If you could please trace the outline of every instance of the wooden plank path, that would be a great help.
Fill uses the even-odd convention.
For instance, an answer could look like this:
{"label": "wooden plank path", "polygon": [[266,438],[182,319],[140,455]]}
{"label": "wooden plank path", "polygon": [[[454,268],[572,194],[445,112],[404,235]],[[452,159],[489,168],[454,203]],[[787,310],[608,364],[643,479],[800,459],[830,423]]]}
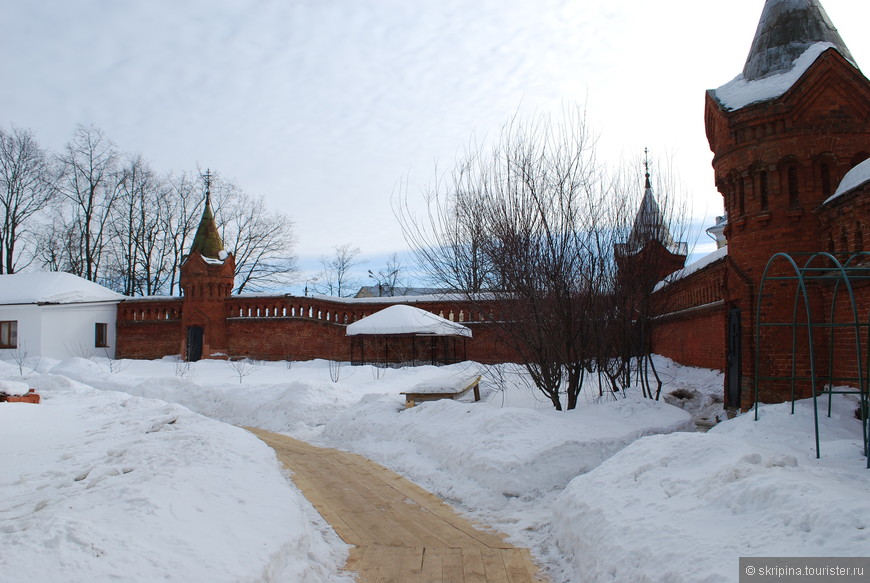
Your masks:
{"label": "wooden plank path", "polygon": [[273,448],[286,468],[293,472],[293,480],[307,498],[346,543],[353,545],[345,569],[358,572],[357,581],[363,583],[541,583],[546,581],[538,572],[528,550],[515,548],[505,542],[503,536],[480,530],[435,496],[383,467],[355,454],[317,447],[286,436],[254,428],[247,428]]}

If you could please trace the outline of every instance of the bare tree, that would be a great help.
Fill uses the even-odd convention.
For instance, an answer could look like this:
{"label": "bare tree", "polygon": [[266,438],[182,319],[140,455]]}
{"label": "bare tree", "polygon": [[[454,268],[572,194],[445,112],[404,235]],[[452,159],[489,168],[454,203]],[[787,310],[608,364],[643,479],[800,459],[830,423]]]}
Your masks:
{"label": "bare tree", "polygon": [[254,373],[259,364],[258,362],[246,357],[235,357],[226,359],[227,364],[239,378],[239,382],[242,383],[244,378]]}
{"label": "bare tree", "polygon": [[8,133],[0,127],[0,242],[2,249],[0,256],[0,273],[14,273],[17,269],[25,267],[34,259],[36,250],[32,247],[22,254],[22,245],[34,232],[36,225],[34,219],[46,206],[55,192],[51,178],[47,156],[30,131],[14,127]]}
{"label": "bare tree", "polygon": [[449,177],[438,176],[433,186],[425,195],[426,212],[421,216],[415,212],[415,205],[408,203],[407,194],[396,199],[395,213],[402,227],[406,240],[414,251],[417,262],[422,267],[429,282],[436,287],[443,287],[475,293],[498,287],[494,268],[484,249],[488,235],[483,224],[468,218],[483,215],[486,199],[478,195],[481,188],[475,170],[480,154],[471,151]]}
{"label": "bare tree", "polygon": [[175,175],[170,175],[167,180],[167,194],[165,210],[161,215],[161,229],[165,235],[170,247],[168,251],[169,277],[167,292],[171,295],[176,293],[179,289],[180,268],[195,233],[202,210],[202,195],[199,177],[186,173]]}
{"label": "bare tree", "polygon": [[152,295],[162,290],[171,276],[172,241],[164,229],[166,211],[172,208],[170,197],[171,192],[139,154],[126,160],[121,169],[118,196],[112,210],[111,262],[107,270],[111,275],[113,286],[116,290],[127,295],[141,294]]}
{"label": "bare tree", "polygon": [[587,132],[582,114],[578,112],[560,127],[543,117],[525,125],[514,120],[503,129],[500,141],[488,153],[480,151],[469,154],[458,167],[451,181],[428,195],[429,215],[422,221],[414,219],[406,200],[399,213],[409,243],[435,283],[465,294],[467,301],[481,305],[480,313],[487,314],[486,304],[501,303],[502,317],[495,321],[503,340],[520,355],[536,386],[558,410],[575,408],[586,372],[592,365],[594,339],[600,335],[602,299],[612,293],[616,274],[612,251],[620,209],[612,204],[610,185],[594,155],[594,141]]}
{"label": "bare tree", "polygon": [[361,251],[359,247],[355,247],[350,243],[334,246],[334,253],[333,257],[321,256],[322,271],[317,278],[315,289],[321,293],[334,296],[343,297],[351,295],[360,285],[353,274],[353,269],[362,264],[358,257]]}
{"label": "bare tree", "polygon": [[68,266],[69,270],[91,281],[97,281],[106,247],[112,206],[118,195],[121,178],[117,171],[118,154],[115,145],[95,126],[79,126],[59,159],[63,169],[59,187],[60,194],[69,202],[72,216],[68,225],[74,228],[81,242],[77,246],[82,252],[81,262],[73,262]]}
{"label": "bare tree", "polygon": [[83,273],[83,260],[82,239],[76,224],[70,220],[64,208],[58,207],[51,209],[51,215],[36,235],[37,243],[37,258],[43,269],[51,271],[64,271],[76,274]]}
{"label": "bare tree", "polygon": [[258,291],[290,284],[295,280],[298,270],[294,249],[296,241],[292,222],[286,215],[267,210],[263,196],[253,198],[234,184],[221,179],[219,175],[213,174],[211,180],[212,197],[216,219],[226,250],[235,256],[235,293],[239,294],[245,291]]}
{"label": "bare tree", "polygon": [[376,274],[368,270],[369,277],[374,280],[378,289],[378,297],[392,297],[396,295],[397,289],[400,285],[403,268],[398,253],[393,252],[387,260],[385,267],[379,270]]}
{"label": "bare tree", "polygon": [[[611,309],[612,327],[607,350],[599,357],[598,370],[603,371],[614,388],[632,385],[632,376],[640,386],[644,396],[658,400],[663,387],[653,359],[651,338],[656,310],[664,306],[653,307],[653,296],[658,284],[683,266],[689,253],[687,231],[689,211],[677,175],[667,163],[646,159],[621,166],[630,171],[619,174],[617,190],[628,208],[638,209],[631,224],[626,225],[614,250],[618,266],[618,275]],[[647,180],[639,180],[644,174]]]}

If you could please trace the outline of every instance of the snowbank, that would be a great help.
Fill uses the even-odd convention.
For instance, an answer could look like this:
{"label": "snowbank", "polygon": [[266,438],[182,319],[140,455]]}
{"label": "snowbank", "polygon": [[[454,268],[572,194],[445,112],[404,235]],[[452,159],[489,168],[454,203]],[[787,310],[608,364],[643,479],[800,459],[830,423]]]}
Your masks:
{"label": "snowbank", "polygon": [[201,417],[177,405],[106,391],[99,391],[56,375],[32,375],[27,381],[43,395],[43,405],[0,404],[0,468],[0,578],[5,581],[92,582],[121,580],[239,582],[324,581],[343,564],[345,551],[335,540],[328,541],[316,513],[284,476],[272,450],[244,430]]}
{"label": "snowbank", "polygon": [[637,441],[588,474],[576,478],[554,504],[553,525],[555,538],[566,557],[573,558],[564,579],[588,582],[608,581],[712,583],[738,580],[737,559],[741,556],[865,556],[870,544],[870,501],[866,496],[868,475],[861,449],[861,423],[854,417],[855,402],[838,398],[832,419],[822,419],[822,460],[815,460],[811,401],[800,403],[793,417],[788,403],[763,407],[758,423],[750,413],[717,426],[708,433],[685,433],[648,437]]}
{"label": "snowbank", "polygon": [[344,411],[327,424],[320,438],[324,443],[353,450],[386,465],[445,498],[459,502],[463,507],[497,509],[516,498],[530,501],[550,492],[559,491],[575,476],[589,471],[639,437],[650,434],[694,429],[690,415],[675,407],[638,398],[582,407],[568,412],[492,407],[446,400],[425,403],[406,410],[401,399],[388,396],[371,396],[358,405]]}
{"label": "snowbank", "polygon": [[[196,363],[185,363],[169,358],[158,361],[116,361],[112,363],[103,358],[87,359],[76,358],[63,361],[47,361],[41,365],[46,369],[106,390],[121,390],[134,395],[158,399],[180,404],[200,414],[236,425],[257,427],[278,432],[291,432],[298,437],[303,437],[336,416],[336,412],[351,406],[368,394],[398,394],[417,382],[443,377],[447,372],[456,371],[459,375],[470,368],[466,366],[439,367],[427,366],[404,369],[380,369],[368,366],[354,367],[342,363],[333,369],[339,380],[333,383],[328,361],[319,360],[289,364],[284,362],[250,362],[240,374],[225,361],[203,360]],[[115,367],[115,372],[109,373],[110,364]]]}
{"label": "snowbank", "polygon": [[[559,413],[529,387],[521,367],[462,365],[392,369],[331,365],[323,360],[303,363],[254,363],[242,376],[222,361],[202,361],[191,366],[174,361],[40,360],[30,363],[38,370],[26,380],[46,397],[45,405],[14,405],[24,417],[9,426],[9,409],[0,409],[0,440],[19,445],[0,454],[0,573],[11,572],[17,580],[55,581],[26,570],[32,564],[66,574],[64,580],[104,580],[123,560],[147,575],[172,566],[177,581],[224,580],[219,572],[244,573],[237,581],[335,581],[345,548],[282,477],[269,450],[242,430],[199,417],[176,405],[121,395],[116,390],[177,403],[232,424],[254,425],[369,456],[436,493],[475,520],[508,534],[512,543],[532,549],[554,583],[610,581],[736,581],[739,555],[858,555],[870,548],[870,507],[855,404],[838,399],[835,419],[822,421],[822,460],[815,461],[812,418],[804,404],[793,417],[786,406],[765,407],[757,424],[749,414],[724,422],[721,372],[684,367],[657,356],[656,367],[665,384],[662,398],[683,408],[632,398],[597,404],[594,391],[582,394],[578,410]],[[481,403],[436,401],[405,410],[402,390],[451,375],[483,374]],[[691,432],[691,418],[723,419],[709,434]],[[17,378],[18,367],[0,363],[0,378]],[[106,392],[78,386],[69,377]],[[5,554],[11,544],[23,554]],[[293,569],[311,569],[297,576]]]}

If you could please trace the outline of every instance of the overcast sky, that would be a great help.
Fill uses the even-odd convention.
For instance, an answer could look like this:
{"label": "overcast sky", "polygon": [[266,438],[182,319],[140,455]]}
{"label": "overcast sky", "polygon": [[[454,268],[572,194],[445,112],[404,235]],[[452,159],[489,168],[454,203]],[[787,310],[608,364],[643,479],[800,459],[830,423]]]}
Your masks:
{"label": "overcast sky", "polygon": [[[330,253],[333,246],[350,241],[370,257],[406,247],[391,209],[391,196],[405,182],[412,198],[434,178],[435,166],[448,170],[473,137],[479,142],[496,135],[501,125],[515,113],[558,112],[566,105],[585,104],[591,126],[600,136],[601,154],[614,164],[622,156],[636,160],[647,146],[655,156],[670,159],[692,197],[694,215],[712,217],[722,212],[721,198],[715,190],[703,122],[704,90],[720,86],[741,72],[763,5],[761,0],[0,0],[0,125],[30,128],[45,147],[58,152],[80,124],[96,124],[122,151],[142,153],[158,171],[212,168],[254,195],[264,195],[270,207],[287,214],[295,221],[302,259]],[[823,0],[824,6],[860,65],[870,69],[870,3],[866,0]]]}

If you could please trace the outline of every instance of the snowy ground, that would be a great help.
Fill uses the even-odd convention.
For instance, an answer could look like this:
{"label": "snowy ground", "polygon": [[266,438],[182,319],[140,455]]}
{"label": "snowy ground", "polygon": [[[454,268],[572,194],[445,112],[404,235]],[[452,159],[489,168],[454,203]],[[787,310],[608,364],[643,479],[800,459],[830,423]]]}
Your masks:
{"label": "snowy ground", "polygon": [[[225,362],[205,361],[190,366],[172,361],[42,360],[24,368],[0,362],[0,379],[25,380],[43,395],[43,405],[0,404],[0,550],[0,581],[66,581],[337,581],[347,550],[282,473],[271,451],[248,433],[231,425],[251,425],[287,433],[316,443],[360,452],[390,467],[453,503],[455,507],[509,535],[516,545],[531,547],[556,583],[610,581],[736,581],[738,556],[797,555],[863,555],[870,546],[870,502],[865,495],[870,478],[859,448],[861,424],[854,418],[854,403],[841,398],[823,428],[822,460],[815,460],[811,421],[804,406],[792,417],[780,406],[764,408],[757,424],[749,414],[722,423],[706,434],[695,432],[691,417],[723,420],[720,374],[658,361],[668,403],[653,403],[631,395],[617,401],[585,397],[579,410],[559,414],[530,390],[524,375],[515,368],[471,365],[390,370],[325,363],[265,363],[232,368]],[[484,403],[433,402],[406,411],[400,392],[424,381],[482,371]]]}

